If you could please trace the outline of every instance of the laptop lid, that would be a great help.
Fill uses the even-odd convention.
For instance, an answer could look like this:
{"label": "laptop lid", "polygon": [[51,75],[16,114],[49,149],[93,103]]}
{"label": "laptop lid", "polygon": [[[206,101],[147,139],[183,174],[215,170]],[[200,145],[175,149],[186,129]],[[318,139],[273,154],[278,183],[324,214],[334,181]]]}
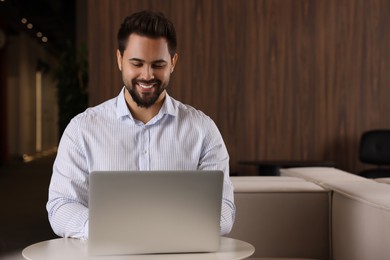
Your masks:
{"label": "laptop lid", "polygon": [[133,172],[101,171],[91,173],[89,185],[89,253],[96,255],[109,255],[134,254],[200,252],[213,252],[218,250],[220,237],[220,225],[223,179],[223,171],[143,171]]}

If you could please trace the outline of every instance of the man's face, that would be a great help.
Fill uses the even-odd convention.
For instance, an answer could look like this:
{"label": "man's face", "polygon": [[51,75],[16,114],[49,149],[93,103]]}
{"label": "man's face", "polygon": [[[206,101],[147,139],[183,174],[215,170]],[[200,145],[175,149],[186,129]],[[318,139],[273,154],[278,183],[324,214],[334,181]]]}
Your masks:
{"label": "man's face", "polygon": [[162,38],[153,39],[135,34],[130,34],[126,48],[122,56],[118,49],[117,54],[118,67],[122,74],[122,77],[125,87],[130,94],[135,103],[140,107],[148,108],[154,104],[158,99],[160,95],[166,88],[169,82],[170,75],[173,71],[177,59],[177,55],[176,53],[172,59],[169,53],[166,39]]}

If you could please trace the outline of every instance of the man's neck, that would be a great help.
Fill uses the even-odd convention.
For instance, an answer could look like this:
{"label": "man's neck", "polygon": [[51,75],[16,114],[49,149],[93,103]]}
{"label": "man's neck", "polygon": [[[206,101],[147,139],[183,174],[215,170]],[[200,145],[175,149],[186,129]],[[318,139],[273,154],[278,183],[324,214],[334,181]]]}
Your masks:
{"label": "man's neck", "polygon": [[153,117],[157,115],[161,108],[165,99],[166,93],[165,91],[161,94],[156,102],[151,106],[147,108],[141,107],[140,107],[136,104],[126,89],[125,91],[125,99],[128,107],[134,119],[138,120],[144,123],[145,124],[150,121]]}

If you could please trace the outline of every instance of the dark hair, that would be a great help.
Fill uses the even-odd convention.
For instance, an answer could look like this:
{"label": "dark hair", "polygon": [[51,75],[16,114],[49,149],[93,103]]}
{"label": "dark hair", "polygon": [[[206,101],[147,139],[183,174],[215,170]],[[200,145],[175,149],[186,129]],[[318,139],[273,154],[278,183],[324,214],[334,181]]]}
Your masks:
{"label": "dark hair", "polygon": [[129,36],[133,33],[143,36],[154,38],[164,38],[167,40],[169,52],[172,58],[176,52],[177,43],[176,38],[176,34],[175,29],[172,22],[166,18],[163,13],[158,12],[146,11],[142,11],[133,14],[125,18],[118,32],[117,36],[118,44],[118,48],[122,56],[126,47]]}

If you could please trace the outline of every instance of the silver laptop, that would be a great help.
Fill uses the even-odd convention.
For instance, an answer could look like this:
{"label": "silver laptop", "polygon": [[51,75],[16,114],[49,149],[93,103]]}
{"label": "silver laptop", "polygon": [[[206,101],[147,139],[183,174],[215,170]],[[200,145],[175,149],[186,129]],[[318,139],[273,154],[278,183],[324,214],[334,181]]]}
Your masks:
{"label": "silver laptop", "polygon": [[89,236],[88,243],[89,253],[93,255],[112,255],[166,253],[201,252],[213,252],[219,250],[220,232],[220,223],[223,181],[223,171],[142,171],[134,172],[102,171],[91,173],[89,183]]}

